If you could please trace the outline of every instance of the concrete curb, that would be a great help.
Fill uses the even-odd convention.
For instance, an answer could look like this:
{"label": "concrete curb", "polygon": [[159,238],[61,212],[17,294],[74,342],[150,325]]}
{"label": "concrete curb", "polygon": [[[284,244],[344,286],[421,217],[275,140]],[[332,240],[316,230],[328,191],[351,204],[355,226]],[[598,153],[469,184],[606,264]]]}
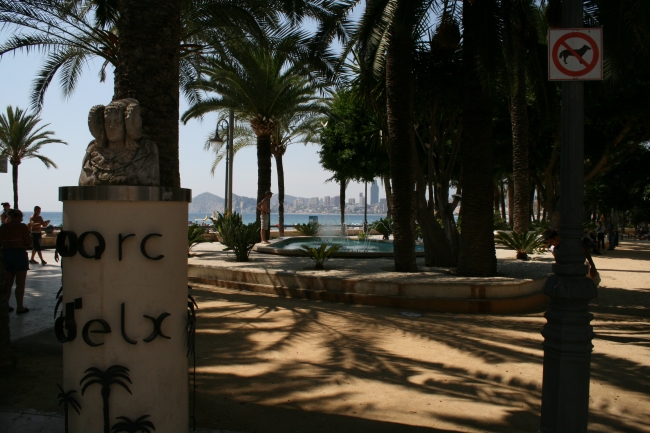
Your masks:
{"label": "concrete curb", "polygon": [[549,301],[542,291],[546,278],[533,280],[513,280],[485,283],[485,279],[480,279],[481,284],[469,284],[468,278],[459,283],[447,282],[432,283],[414,282],[407,283],[397,281],[305,275],[290,271],[266,271],[244,270],[213,266],[188,265],[188,277],[190,282],[246,291],[294,298],[431,311],[462,313],[514,313],[528,311],[542,307]]}

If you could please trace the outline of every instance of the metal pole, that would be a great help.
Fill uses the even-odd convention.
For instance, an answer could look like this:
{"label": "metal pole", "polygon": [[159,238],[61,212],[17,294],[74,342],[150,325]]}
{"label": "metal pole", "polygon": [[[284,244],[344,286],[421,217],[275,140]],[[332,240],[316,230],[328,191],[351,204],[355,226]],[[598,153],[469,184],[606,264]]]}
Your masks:
{"label": "metal pole", "polygon": [[229,147],[229,137],[226,143],[226,154],[225,177],[225,182],[224,205],[224,214],[228,208],[229,210],[228,203],[229,180],[229,154],[230,156]]}
{"label": "metal pole", "polygon": [[[586,275],[588,268],[582,248],[584,183],[584,92],[583,81],[562,82],[562,126],[560,218],[559,231],[561,243],[553,270],[554,274],[549,277],[543,291],[551,300],[545,316],[547,323],[542,331],[544,353],[541,416],[541,433],[586,433],[588,421],[590,362],[594,333],[590,323],[593,317],[588,310],[589,301],[598,296],[595,284]],[[583,28],[583,0],[563,0],[563,28]]]}
{"label": "metal pole", "polygon": [[230,165],[229,170],[228,193],[228,201],[229,209],[233,210],[233,184],[234,150],[234,110],[231,108],[229,112],[228,131],[228,140],[229,146],[228,150],[229,154],[229,163]]}
{"label": "metal pole", "polygon": [[364,202],[364,217],[363,230],[365,234],[367,231],[367,192],[368,188],[367,187],[368,183],[366,181],[365,183]]}

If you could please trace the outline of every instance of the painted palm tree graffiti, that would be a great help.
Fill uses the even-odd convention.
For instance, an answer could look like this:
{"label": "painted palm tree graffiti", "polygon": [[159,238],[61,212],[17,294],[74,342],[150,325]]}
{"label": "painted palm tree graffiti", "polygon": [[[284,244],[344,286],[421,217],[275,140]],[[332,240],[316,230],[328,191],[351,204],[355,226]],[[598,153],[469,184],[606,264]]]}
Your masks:
{"label": "painted palm tree graffiti", "polygon": [[124,416],[119,417],[115,418],[121,420],[119,423],[115,424],[112,428],[112,433],[136,433],[140,432],[145,433],[150,433],[155,430],[154,424],[150,421],[145,419],[151,416],[149,415],[144,415],[134,420],[132,420]]}
{"label": "painted palm tree graffiti", "polygon": [[79,415],[81,407],[77,400],[71,395],[77,392],[73,390],[65,392],[61,385],[57,384],[58,387],[61,392],[58,395],[59,401],[59,405],[63,404],[64,414],[64,419],[65,433],[69,433],[69,408],[72,407]]}
{"label": "painted palm tree graffiti", "polygon": [[89,386],[96,384],[101,385],[101,394],[103,405],[104,433],[110,433],[109,414],[109,401],[111,390],[111,385],[118,385],[122,387],[131,395],[131,391],[124,381],[132,383],[129,377],[129,369],[118,365],[114,365],[103,371],[95,367],[91,367],[85,371],[86,375],[80,380],[80,385],[83,385],[81,392],[83,396]]}

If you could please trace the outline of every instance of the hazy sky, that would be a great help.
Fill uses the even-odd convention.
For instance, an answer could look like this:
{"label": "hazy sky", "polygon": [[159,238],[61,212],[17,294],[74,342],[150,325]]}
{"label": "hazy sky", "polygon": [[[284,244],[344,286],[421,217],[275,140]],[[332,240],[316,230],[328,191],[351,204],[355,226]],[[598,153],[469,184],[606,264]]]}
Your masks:
{"label": "hazy sky", "polygon": [[[58,200],[58,187],[77,185],[82,160],[87,146],[92,139],[87,124],[88,111],[93,105],[110,103],[112,95],[112,72],[108,76],[107,83],[99,83],[98,73],[101,62],[98,58],[86,66],[76,90],[70,99],[64,100],[59,88],[58,75],[53,81],[46,95],[41,117],[44,123],[50,124],[47,129],[55,132],[55,137],[64,140],[68,145],[50,144],[43,147],[42,154],[50,158],[58,165],[58,169],[48,169],[37,159],[25,160],[19,167],[19,207],[27,212],[35,205],[40,205],[44,211],[60,211],[63,205]],[[224,186],[224,163],[220,164],[213,178],[210,173],[212,154],[203,150],[204,139],[215,130],[216,115],[207,115],[203,121],[192,120],[186,125],[180,124],[180,170],[182,187],[192,189],[194,196],[207,191],[222,197]],[[326,195],[334,196],[339,194],[338,184],[332,182],[324,183],[332,174],[323,170],[318,161],[318,146],[295,143],[288,148],[284,160],[286,194],[303,197],[322,197]],[[42,62],[42,55],[36,51],[28,54],[4,55],[0,60],[0,109],[4,113],[8,105],[29,109],[29,96],[32,83]],[[255,198],[257,185],[256,148],[246,148],[235,156],[233,190],[236,194]],[[8,201],[13,204],[11,173],[0,174],[0,201]],[[351,183],[347,190],[347,197],[358,197],[364,185]],[[273,161],[273,192],[277,191],[275,164]],[[181,98],[181,113],[187,109],[187,103]],[[6,31],[0,34],[0,42],[8,35]],[[384,189],[380,186],[380,197],[385,197]]]}

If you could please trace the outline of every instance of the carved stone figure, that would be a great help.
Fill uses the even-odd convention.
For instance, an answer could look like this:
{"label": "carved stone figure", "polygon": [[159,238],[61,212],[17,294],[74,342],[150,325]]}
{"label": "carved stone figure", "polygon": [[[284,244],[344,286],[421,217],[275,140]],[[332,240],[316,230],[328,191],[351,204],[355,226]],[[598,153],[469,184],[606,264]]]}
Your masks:
{"label": "carved stone figure", "polygon": [[91,108],[88,119],[89,130],[95,139],[88,145],[79,181],[79,186],[116,185],[147,186],[159,186],[160,181],[159,170],[159,157],[157,145],[142,135],[142,122],[140,114],[140,105],[136,99],[122,99],[111,102],[108,106],[98,105]]}

